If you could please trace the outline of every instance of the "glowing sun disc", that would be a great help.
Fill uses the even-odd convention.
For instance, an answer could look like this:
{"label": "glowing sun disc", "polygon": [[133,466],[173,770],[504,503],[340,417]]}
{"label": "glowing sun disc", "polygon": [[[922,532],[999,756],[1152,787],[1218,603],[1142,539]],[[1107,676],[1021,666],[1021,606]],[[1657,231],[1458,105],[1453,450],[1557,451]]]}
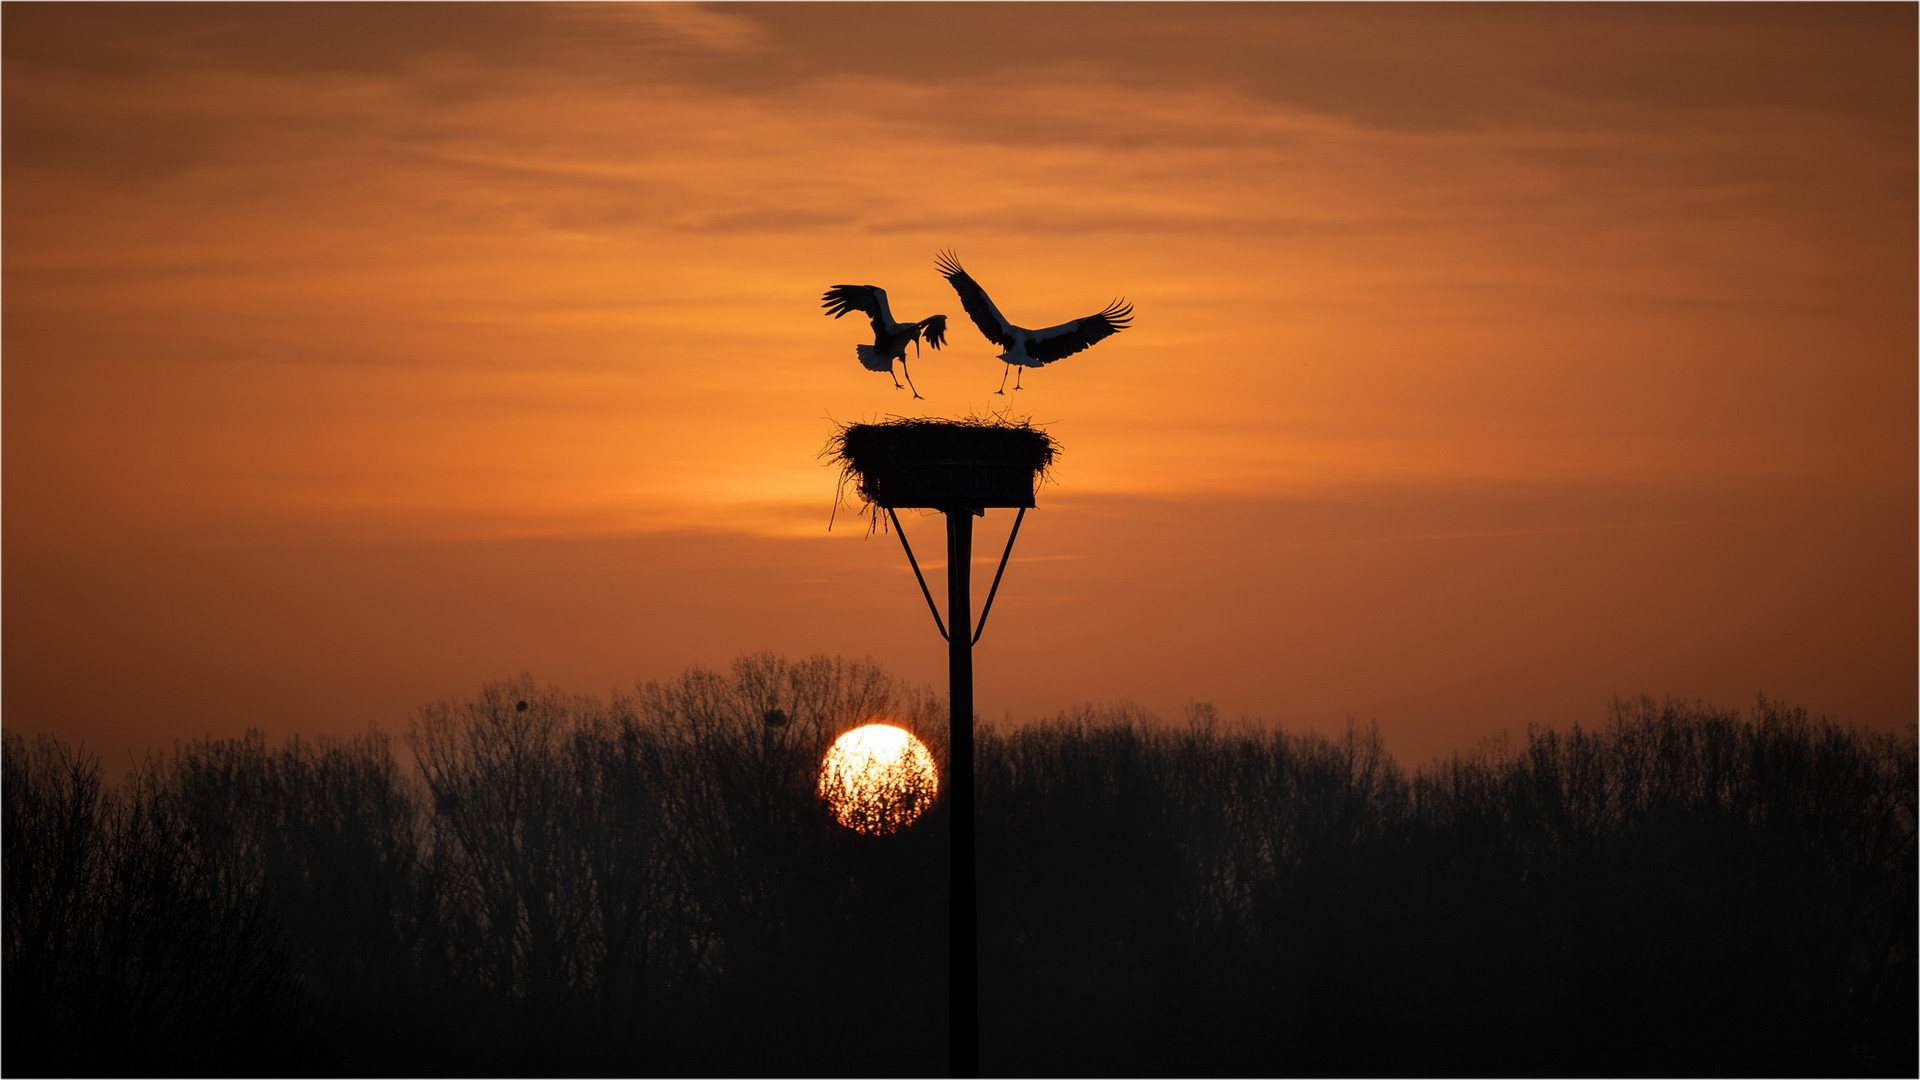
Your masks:
{"label": "glowing sun disc", "polygon": [[819,792],[840,824],[856,831],[873,835],[889,834],[911,823],[933,802],[938,790],[938,775],[930,749],[907,730],[875,722],[843,733],[825,754],[819,776]]}

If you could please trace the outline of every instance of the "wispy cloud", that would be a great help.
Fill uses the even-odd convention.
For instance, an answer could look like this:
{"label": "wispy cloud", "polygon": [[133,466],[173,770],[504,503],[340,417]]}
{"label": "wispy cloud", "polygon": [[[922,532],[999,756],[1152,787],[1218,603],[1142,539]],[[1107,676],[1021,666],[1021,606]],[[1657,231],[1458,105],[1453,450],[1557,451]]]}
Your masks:
{"label": "wispy cloud", "polygon": [[720,6],[700,3],[650,2],[646,3],[588,3],[555,5],[555,14],[578,30],[595,36],[628,34],[649,38],[665,38],[671,42],[729,54],[756,52],[770,47],[766,28],[752,16]]}
{"label": "wispy cloud", "polygon": [[[792,56],[842,39],[792,12],[674,5],[591,5],[544,15],[536,30],[608,62],[561,64],[535,40],[493,65],[479,59],[511,41],[503,26],[439,52],[418,28],[384,67],[356,69],[316,45],[303,63],[274,68],[216,51],[253,35],[166,39],[215,59],[190,66],[156,63],[111,80],[83,67],[39,61],[8,69],[8,388],[52,406],[32,413],[33,434],[104,479],[171,460],[189,485],[261,508],[380,515],[411,500],[465,505],[442,520],[510,519],[645,498],[648,524],[726,516],[725,504],[808,497],[821,417],[898,410],[891,384],[852,365],[853,326],[819,317],[818,292],[839,280],[883,283],[906,309],[958,313],[930,255],[952,244],[1016,319],[1063,320],[1125,293],[1141,313],[1127,336],[1040,373],[1027,395],[1073,438],[1072,483],[1087,490],[1267,493],[1364,481],[1737,473],[1871,462],[1904,437],[1911,229],[1911,135],[1889,143],[1873,118],[1773,107],[1753,96],[1674,109],[1598,93],[1552,124],[1536,112],[1477,113],[1472,124],[1393,124],[1166,60],[1158,83],[1106,63],[1014,80],[967,70],[849,73]],[[983,405],[998,378],[989,350],[964,327],[915,371],[952,413]],[[777,92],[663,64],[640,79],[610,63],[637,42],[788,64]],[[1258,12],[1281,37],[1328,33],[1326,25]],[[1509,82],[1541,65],[1502,66]]]}

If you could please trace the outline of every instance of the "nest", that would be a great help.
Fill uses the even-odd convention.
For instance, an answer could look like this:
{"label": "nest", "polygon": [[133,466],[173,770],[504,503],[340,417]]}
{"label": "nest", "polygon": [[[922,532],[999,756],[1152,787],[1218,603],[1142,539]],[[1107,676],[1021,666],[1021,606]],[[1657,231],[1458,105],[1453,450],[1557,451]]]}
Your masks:
{"label": "nest", "polygon": [[953,420],[900,418],[880,423],[843,425],[829,441],[821,456],[842,466],[835,508],[844,502],[850,486],[859,500],[859,512],[878,525],[880,509],[914,507],[939,509],[1032,506],[1035,482],[1045,478],[1061,449],[1048,433],[1026,421],[972,418]]}

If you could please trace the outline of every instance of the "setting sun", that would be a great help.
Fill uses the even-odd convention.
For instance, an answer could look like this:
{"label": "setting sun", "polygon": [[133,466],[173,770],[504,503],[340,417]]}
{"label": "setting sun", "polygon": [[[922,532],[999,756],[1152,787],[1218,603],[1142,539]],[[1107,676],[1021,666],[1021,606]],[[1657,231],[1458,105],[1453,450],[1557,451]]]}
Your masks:
{"label": "setting sun", "polygon": [[842,825],[873,836],[893,833],[911,823],[931,804],[938,791],[938,775],[931,752],[920,740],[902,728],[875,722],[841,734],[823,758],[818,790]]}

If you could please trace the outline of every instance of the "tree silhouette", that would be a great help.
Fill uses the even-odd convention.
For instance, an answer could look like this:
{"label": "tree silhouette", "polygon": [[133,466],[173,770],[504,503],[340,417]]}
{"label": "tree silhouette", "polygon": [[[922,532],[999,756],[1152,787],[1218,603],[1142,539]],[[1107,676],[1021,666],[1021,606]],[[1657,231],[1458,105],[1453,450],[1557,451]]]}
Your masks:
{"label": "tree silhouette", "polygon": [[[822,753],[838,733],[880,717],[915,731],[945,770],[944,703],[863,662],[761,655],[595,700],[512,679],[420,710],[405,739],[203,739],[176,746],[109,788],[94,757],[52,739],[4,738],[4,1070],[22,1074],[939,1074],[947,1069],[948,848],[945,800],[895,835],[867,836],[837,825],[814,788]],[[1915,1065],[1915,740],[1852,730],[1764,700],[1747,714],[1638,698],[1617,702],[1602,729],[1530,730],[1523,741],[1403,770],[1368,725],[1331,738],[1221,723],[1204,705],[1173,726],[1132,707],[1083,708],[1034,726],[981,728],[978,739],[981,1063],[987,1074],[1690,1072],[1911,1075]]]}

